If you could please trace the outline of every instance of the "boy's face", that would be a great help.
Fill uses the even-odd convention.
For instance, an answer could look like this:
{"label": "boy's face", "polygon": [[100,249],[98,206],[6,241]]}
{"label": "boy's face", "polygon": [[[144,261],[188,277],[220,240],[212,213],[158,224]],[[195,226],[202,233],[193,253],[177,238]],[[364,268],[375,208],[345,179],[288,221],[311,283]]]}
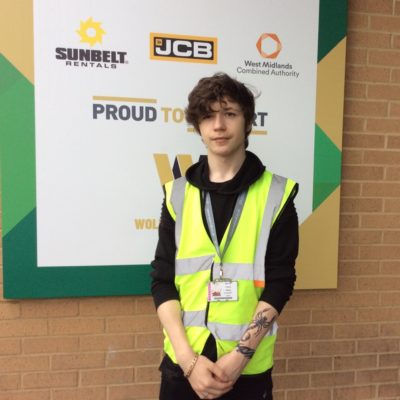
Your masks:
{"label": "boy's face", "polygon": [[207,148],[209,156],[218,156],[226,158],[234,155],[245,150],[245,121],[241,106],[237,103],[225,97],[220,101],[216,101],[210,105],[211,112],[202,118],[199,123],[199,128],[202,139]]}

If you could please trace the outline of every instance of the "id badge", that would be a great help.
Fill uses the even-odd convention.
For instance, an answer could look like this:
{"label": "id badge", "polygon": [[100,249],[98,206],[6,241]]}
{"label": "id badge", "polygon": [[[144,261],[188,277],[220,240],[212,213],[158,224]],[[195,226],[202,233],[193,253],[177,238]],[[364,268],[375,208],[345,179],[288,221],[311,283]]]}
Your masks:
{"label": "id badge", "polygon": [[238,301],[238,282],[229,280],[215,280],[208,283],[208,302],[229,301]]}

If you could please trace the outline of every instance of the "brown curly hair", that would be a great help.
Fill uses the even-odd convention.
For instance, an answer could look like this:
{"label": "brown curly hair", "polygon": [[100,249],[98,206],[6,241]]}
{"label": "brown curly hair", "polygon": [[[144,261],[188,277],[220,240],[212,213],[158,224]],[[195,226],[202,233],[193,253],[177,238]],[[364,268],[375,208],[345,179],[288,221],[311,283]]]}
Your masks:
{"label": "brown curly hair", "polygon": [[225,73],[217,73],[210,77],[206,77],[199,80],[197,84],[190,93],[188,97],[188,105],[185,111],[186,121],[194,126],[195,130],[199,133],[199,125],[202,119],[211,112],[211,104],[217,101],[220,102],[226,97],[231,101],[236,102],[240,105],[245,121],[245,131],[246,141],[245,145],[247,148],[248,142],[247,138],[251,131],[255,113],[255,99],[251,90],[244,84],[231,77]]}

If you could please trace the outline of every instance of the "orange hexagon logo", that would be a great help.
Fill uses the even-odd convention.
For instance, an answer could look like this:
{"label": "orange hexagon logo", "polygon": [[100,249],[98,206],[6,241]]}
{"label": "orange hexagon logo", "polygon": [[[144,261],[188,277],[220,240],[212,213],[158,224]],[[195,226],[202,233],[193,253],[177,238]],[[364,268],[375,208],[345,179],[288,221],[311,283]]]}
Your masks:
{"label": "orange hexagon logo", "polygon": [[[263,33],[259,38],[256,44],[257,49],[262,57],[266,58],[275,59],[279,54],[282,48],[282,45],[279,38],[276,34],[272,33]],[[268,51],[265,50],[268,44]]]}

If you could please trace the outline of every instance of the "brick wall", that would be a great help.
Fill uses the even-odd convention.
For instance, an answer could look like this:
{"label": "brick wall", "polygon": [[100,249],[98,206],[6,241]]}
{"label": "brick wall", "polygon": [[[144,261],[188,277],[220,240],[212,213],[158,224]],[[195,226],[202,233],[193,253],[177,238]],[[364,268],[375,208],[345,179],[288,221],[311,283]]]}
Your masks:
{"label": "brick wall", "polygon": [[[275,367],[275,400],[323,400],[400,399],[400,117],[400,0],[349,0],[348,40],[344,135],[340,244],[339,290],[297,291],[280,319],[281,328]],[[161,339],[160,328],[149,297],[102,298],[25,301],[0,301],[0,400],[103,400],[153,399],[157,398],[159,377],[157,368],[161,355]]]}

